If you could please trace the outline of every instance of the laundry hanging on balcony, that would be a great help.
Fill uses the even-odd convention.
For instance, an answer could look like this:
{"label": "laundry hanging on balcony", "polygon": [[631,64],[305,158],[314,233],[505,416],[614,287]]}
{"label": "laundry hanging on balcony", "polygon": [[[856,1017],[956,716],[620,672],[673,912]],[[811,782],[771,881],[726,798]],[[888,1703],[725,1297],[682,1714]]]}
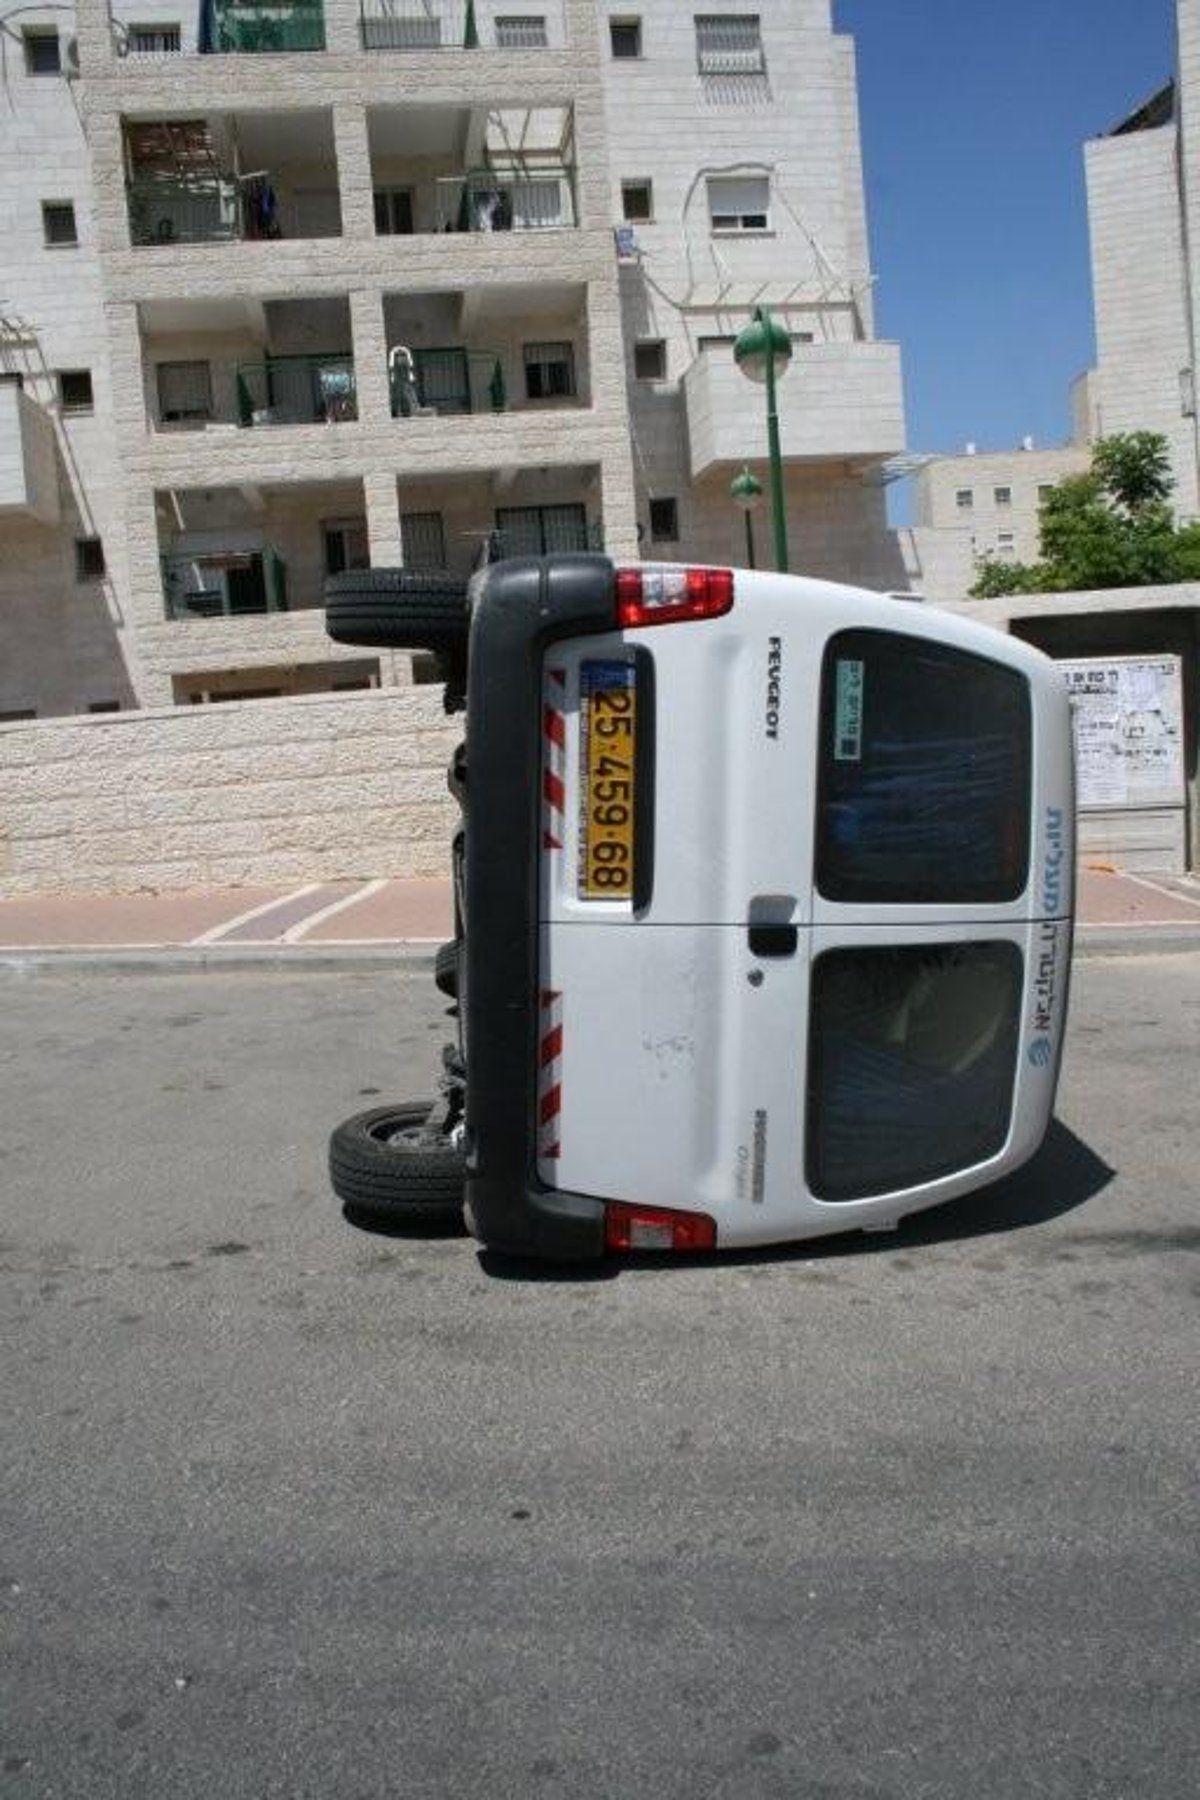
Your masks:
{"label": "laundry hanging on balcony", "polygon": [[243,218],[244,237],[249,240],[278,239],[282,234],[278,219],[278,200],[266,171],[257,171],[239,178]]}

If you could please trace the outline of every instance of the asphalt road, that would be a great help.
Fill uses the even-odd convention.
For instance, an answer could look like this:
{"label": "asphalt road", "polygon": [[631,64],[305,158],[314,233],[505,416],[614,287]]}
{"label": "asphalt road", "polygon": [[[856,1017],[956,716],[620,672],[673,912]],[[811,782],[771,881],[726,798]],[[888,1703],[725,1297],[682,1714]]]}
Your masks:
{"label": "asphalt road", "polygon": [[1200,1783],[1198,1380],[1200,1361],[1200,957],[1089,959],[1078,968],[1060,1124],[1040,1162],[1012,1185],[879,1237],[727,1262],[657,1263],[570,1281],[484,1267],[467,1239],[415,1242],[368,1235],[345,1224],[325,1185],[324,1135],[342,1114],[428,1084],[444,1030],[428,976],[238,974],[8,981],[0,984],[0,1631],[0,1793],[86,1800],[499,1799],[894,1800],[916,1796],[1193,1800]]}

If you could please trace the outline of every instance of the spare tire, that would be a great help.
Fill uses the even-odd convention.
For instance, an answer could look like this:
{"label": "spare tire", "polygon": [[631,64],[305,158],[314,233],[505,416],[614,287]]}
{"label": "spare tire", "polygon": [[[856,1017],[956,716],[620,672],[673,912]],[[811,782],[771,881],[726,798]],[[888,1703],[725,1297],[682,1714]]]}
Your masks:
{"label": "spare tire", "polygon": [[327,578],[325,585],[325,617],[327,634],[337,642],[358,646],[432,651],[446,655],[464,651],[468,632],[467,581],[444,572],[394,569],[355,570]]}
{"label": "spare tire", "polygon": [[330,1134],[329,1161],[331,1185],[352,1221],[427,1230],[461,1229],[465,1171],[462,1149],[429,1127],[430,1101],[379,1106],[345,1120]]}

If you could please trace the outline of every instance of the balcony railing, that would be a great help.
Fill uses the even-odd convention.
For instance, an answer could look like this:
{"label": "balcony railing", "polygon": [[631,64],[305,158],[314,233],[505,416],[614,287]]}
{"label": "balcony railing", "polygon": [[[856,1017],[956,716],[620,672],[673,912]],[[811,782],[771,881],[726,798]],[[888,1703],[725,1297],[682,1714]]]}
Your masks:
{"label": "balcony railing", "polygon": [[479,44],[474,5],[467,0],[400,0],[359,0],[362,47],[367,50],[402,51],[477,48]]}
{"label": "balcony railing", "polygon": [[275,357],[261,363],[238,365],[236,384],[239,423],[244,426],[290,425],[320,422],[330,423],[358,419],[354,362],[349,355],[337,354],[326,356],[303,355]]}
{"label": "balcony railing", "polygon": [[576,222],[572,171],[564,167],[516,173],[481,170],[458,176],[437,179],[437,231],[491,232],[540,230],[573,227]]}
{"label": "balcony railing", "polygon": [[190,178],[150,177],[128,182],[130,230],[134,245],[237,241],[243,234],[243,204],[239,183],[218,176]]}
{"label": "balcony railing", "polygon": [[270,544],[259,550],[189,555],[167,554],[161,560],[166,616],[174,620],[252,615],[288,610],[286,571],[282,558]]}
{"label": "balcony railing", "polygon": [[496,353],[459,348],[419,349],[411,352],[398,345],[389,356],[392,417],[418,417],[424,415],[474,414],[507,410],[508,403],[502,364]]}
{"label": "balcony railing", "polygon": [[202,53],[270,53],[316,51],[325,50],[324,0],[202,0],[197,44]]}

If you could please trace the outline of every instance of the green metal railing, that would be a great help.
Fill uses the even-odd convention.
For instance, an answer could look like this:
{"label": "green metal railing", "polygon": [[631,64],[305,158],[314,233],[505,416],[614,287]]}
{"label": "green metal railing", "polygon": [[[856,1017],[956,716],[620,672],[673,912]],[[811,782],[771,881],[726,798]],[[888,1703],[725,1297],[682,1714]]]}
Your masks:
{"label": "green metal railing", "polygon": [[424,409],[445,415],[506,411],[509,404],[501,359],[496,353],[453,347],[415,349],[410,354],[410,362],[403,357],[391,359],[391,410],[394,417],[414,416]]}
{"label": "green metal railing", "polygon": [[436,179],[437,231],[490,232],[516,232],[574,227],[577,221],[573,169],[559,165],[538,168],[533,166],[518,171],[474,170],[460,175]]}
{"label": "green metal railing", "polygon": [[326,46],[323,0],[209,0],[202,12],[200,47],[203,52],[230,53],[264,53],[322,51]]}
{"label": "green metal railing", "polygon": [[127,185],[131,241],[136,245],[236,241],[242,236],[241,196],[237,184],[218,176],[206,177],[149,177],[130,181]]}
{"label": "green metal railing", "polygon": [[236,378],[238,421],[243,426],[336,422],[357,419],[356,383],[353,357],[340,353],[325,355],[293,355],[271,358],[259,363],[237,365]]}
{"label": "green metal railing", "polygon": [[286,567],[278,552],[269,544],[258,551],[232,552],[226,554],[162,555],[161,562],[166,615],[171,620],[243,616],[288,610]]}

